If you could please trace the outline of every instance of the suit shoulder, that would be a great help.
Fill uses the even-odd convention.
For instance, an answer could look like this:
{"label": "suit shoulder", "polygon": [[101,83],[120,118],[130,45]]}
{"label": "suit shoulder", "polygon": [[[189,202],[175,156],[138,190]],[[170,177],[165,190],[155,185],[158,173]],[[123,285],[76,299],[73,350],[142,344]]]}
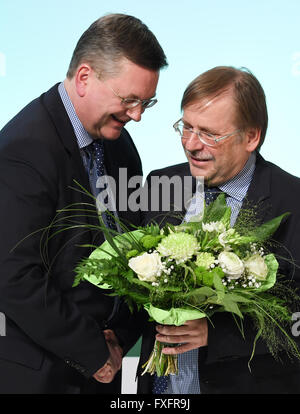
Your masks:
{"label": "suit shoulder", "polygon": [[0,150],[7,146],[14,145],[23,146],[32,144],[39,145],[39,141],[42,146],[47,146],[47,141],[51,146],[51,140],[47,139],[49,134],[53,135],[54,129],[53,125],[45,108],[41,102],[41,97],[35,99],[28,104],[7,123],[0,132]]}
{"label": "suit shoulder", "polygon": [[[300,178],[286,171],[277,165],[269,161],[266,161],[259,157],[257,166],[259,172],[256,178],[256,188],[263,188],[267,193],[270,198],[270,201],[274,215],[278,215],[286,211],[293,212],[293,216],[299,216],[298,200],[300,189]],[[263,197],[265,194],[261,194]]]}
{"label": "suit shoulder", "polygon": [[299,189],[300,185],[300,178],[286,171],[272,162],[266,161],[266,162],[272,173],[272,180],[275,185],[280,185],[286,187],[290,189],[295,187]]}
{"label": "suit shoulder", "polygon": [[50,176],[56,177],[59,164],[64,165],[65,159],[56,129],[46,109],[42,103],[42,96],[31,102],[27,105],[7,123],[0,132],[0,161],[3,167],[10,168],[14,166],[22,165],[34,170],[44,177],[47,181]]}
{"label": "suit shoulder", "polygon": [[40,116],[42,113],[42,109],[39,103],[39,98],[36,98],[29,103],[25,106],[12,118],[7,123],[4,127],[0,130],[1,138],[16,133],[17,130],[21,130],[26,124],[37,122],[38,117],[36,116],[33,117],[33,112],[35,115],[37,111]]}
{"label": "suit shoulder", "polygon": [[177,176],[189,176],[191,175],[189,166],[188,162],[184,162],[186,163],[182,163],[166,167],[159,169],[154,170],[149,173],[148,177],[155,176],[166,176],[170,177]]}

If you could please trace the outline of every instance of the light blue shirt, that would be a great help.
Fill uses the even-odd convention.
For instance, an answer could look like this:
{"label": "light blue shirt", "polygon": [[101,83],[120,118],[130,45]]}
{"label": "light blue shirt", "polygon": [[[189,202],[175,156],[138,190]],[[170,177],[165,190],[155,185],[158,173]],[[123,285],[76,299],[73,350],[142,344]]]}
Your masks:
{"label": "light blue shirt", "polygon": [[[97,197],[99,193],[99,189],[97,187],[97,182],[98,178],[97,173],[96,164],[92,159],[90,151],[87,150],[87,147],[93,142],[93,138],[88,134],[77,115],[74,107],[72,102],[69,97],[63,82],[59,84],[58,89],[61,98],[75,133],[83,162],[85,168],[87,172],[92,192],[95,197]],[[112,201],[113,208],[110,208],[110,210],[117,218],[117,213],[113,202]],[[107,220],[104,213],[102,216],[105,224]],[[119,226],[116,222],[116,226],[119,232],[120,230]],[[111,193],[109,197],[112,197]]]}
{"label": "light blue shirt", "polygon": [[[170,375],[169,380],[168,387],[164,394],[200,394],[200,390],[198,364],[198,348],[178,355],[178,375]],[[221,191],[227,194],[226,200],[227,206],[231,206],[231,226],[233,226],[236,220],[252,179],[255,168],[256,158],[256,154],[252,153],[249,158],[244,167],[236,176],[219,187]],[[196,215],[201,213],[201,208],[203,208],[203,204],[199,203],[196,204],[196,211],[192,201],[186,213],[185,220],[189,221],[191,215]],[[193,199],[203,200],[203,195],[196,193],[204,188],[198,185]],[[193,214],[189,214],[191,210]]]}
{"label": "light blue shirt", "polygon": [[71,123],[73,127],[83,161],[85,167],[89,176],[92,191],[95,196],[96,192],[96,187],[97,178],[96,169],[90,159],[88,151],[86,149],[93,141],[93,140],[83,126],[80,120],[77,115],[74,107],[68,95],[63,83],[59,83],[58,90],[63,103]]}

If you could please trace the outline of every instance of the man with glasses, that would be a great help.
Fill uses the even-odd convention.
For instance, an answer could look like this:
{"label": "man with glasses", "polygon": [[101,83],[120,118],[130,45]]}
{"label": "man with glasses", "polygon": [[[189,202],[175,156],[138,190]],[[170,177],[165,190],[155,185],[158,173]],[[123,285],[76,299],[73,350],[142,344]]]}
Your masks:
{"label": "man with glasses", "polygon": [[[255,207],[257,211],[257,220],[264,222],[287,211],[291,213],[274,237],[276,241],[276,253],[283,258],[290,254],[296,265],[300,265],[300,218],[298,202],[300,179],[289,174],[273,164],[264,160],[258,152],[266,136],[268,117],[264,91],[256,78],[247,70],[241,70],[230,67],[216,67],[197,77],[185,90],[182,101],[183,116],[174,125],[175,132],[181,141],[188,163],[180,164],[151,172],[147,179],[150,200],[152,194],[164,195],[151,187],[152,177],[170,177],[179,176],[183,179],[190,175],[204,179],[205,200],[207,204],[221,192],[225,193],[227,205],[232,208],[231,225],[235,222],[242,206]],[[262,341],[258,340],[250,372],[248,366],[255,337],[255,329],[246,317],[243,321],[245,339],[229,313],[216,313],[211,318],[211,323],[205,318],[188,322],[181,327],[147,325],[144,330],[139,372],[151,353],[155,337],[163,343],[180,344],[175,347],[164,347],[165,354],[179,354],[179,374],[160,378],[146,374],[139,378],[138,393],[188,394],[229,393],[300,393],[300,372],[298,363],[293,363],[283,354],[281,362],[276,362]],[[168,222],[179,224],[183,219],[188,221],[192,215],[200,214],[203,206],[203,198],[197,196],[203,187],[201,180],[194,181],[194,196],[189,206],[177,205],[175,200],[181,199],[171,193],[172,215],[162,211],[149,211],[145,216],[146,222],[156,221],[162,224]],[[299,286],[300,279],[299,268],[294,266],[291,260],[281,260],[279,272]],[[193,201],[198,199],[202,202],[195,205]]]}
{"label": "man with glasses", "polygon": [[[97,198],[99,190],[97,180],[106,176],[114,177],[118,189],[119,168],[127,168],[127,178],[142,176],[141,162],[133,141],[124,127],[131,120],[140,121],[144,110],[157,102],[155,95],[160,70],[167,65],[165,54],[152,32],[137,18],[121,14],[105,15],[92,24],[80,39],[74,51],[66,79],[32,102],[5,126],[0,133],[0,225],[1,229],[0,256],[0,313],[5,316],[6,335],[0,338],[0,394],[11,393],[120,393],[120,374],[109,384],[120,367],[121,358],[135,343],[140,334],[137,319],[134,323],[126,306],[90,284],[81,284],[73,289],[74,269],[83,257],[88,257],[92,250],[89,246],[101,244],[104,240],[102,232],[95,227],[100,223],[94,201],[85,194],[75,181]],[[139,224],[139,214],[132,211],[118,212],[119,193],[113,201],[119,219],[134,224]],[[56,212],[69,206],[73,208],[73,216]],[[107,226],[113,226],[108,214],[103,214]],[[40,232],[52,223],[52,228],[46,232]]]}

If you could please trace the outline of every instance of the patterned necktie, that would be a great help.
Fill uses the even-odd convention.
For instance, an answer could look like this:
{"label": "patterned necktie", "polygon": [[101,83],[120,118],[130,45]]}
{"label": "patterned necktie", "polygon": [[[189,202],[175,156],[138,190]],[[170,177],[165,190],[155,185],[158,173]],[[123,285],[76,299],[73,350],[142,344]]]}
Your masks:
{"label": "patterned necktie", "polygon": [[161,394],[166,390],[168,386],[169,376],[161,376],[159,377],[155,374],[152,391],[153,394]]}
{"label": "patterned necktie", "polygon": [[217,187],[212,187],[210,188],[205,186],[205,199],[206,205],[208,205],[212,202],[215,201],[218,196],[221,192],[219,188]]}
{"label": "patterned necktie", "polygon": [[96,165],[97,176],[101,178],[104,174],[104,155],[103,142],[98,140],[93,140],[92,145],[91,143],[92,151],[94,156],[94,160]]}
{"label": "patterned necktie", "polygon": [[[103,141],[101,140],[93,140],[93,141],[90,148],[91,148],[92,157],[95,163],[97,176],[98,178],[103,177],[105,173],[104,162],[104,150]],[[116,225],[114,220],[112,216],[106,212],[104,214],[106,223],[109,228],[116,230]],[[101,188],[99,192],[103,191],[104,189],[105,188]]]}

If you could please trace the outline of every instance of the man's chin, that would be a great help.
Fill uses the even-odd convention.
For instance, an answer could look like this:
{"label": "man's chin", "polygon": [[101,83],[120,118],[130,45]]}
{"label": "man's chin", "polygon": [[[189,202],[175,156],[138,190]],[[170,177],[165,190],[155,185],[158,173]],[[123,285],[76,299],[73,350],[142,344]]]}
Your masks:
{"label": "man's chin", "polygon": [[204,177],[204,180],[208,179],[207,178],[207,171],[205,171],[205,169],[197,167],[195,167],[190,161],[189,163],[190,171],[192,176],[195,177]]}
{"label": "man's chin", "polygon": [[118,129],[112,128],[114,129],[104,130],[100,130],[98,137],[103,139],[110,140],[117,140],[120,136],[123,128]]}
{"label": "man's chin", "polygon": [[204,183],[209,186],[216,185],[215,180],[215,178],[213,174],[209,174],[209,172],[204,170],[204,169],[195,168],[194,166],[190,164],[190,167],[191,175],[196,178],[201,179],[199,178],[203,179]]}

